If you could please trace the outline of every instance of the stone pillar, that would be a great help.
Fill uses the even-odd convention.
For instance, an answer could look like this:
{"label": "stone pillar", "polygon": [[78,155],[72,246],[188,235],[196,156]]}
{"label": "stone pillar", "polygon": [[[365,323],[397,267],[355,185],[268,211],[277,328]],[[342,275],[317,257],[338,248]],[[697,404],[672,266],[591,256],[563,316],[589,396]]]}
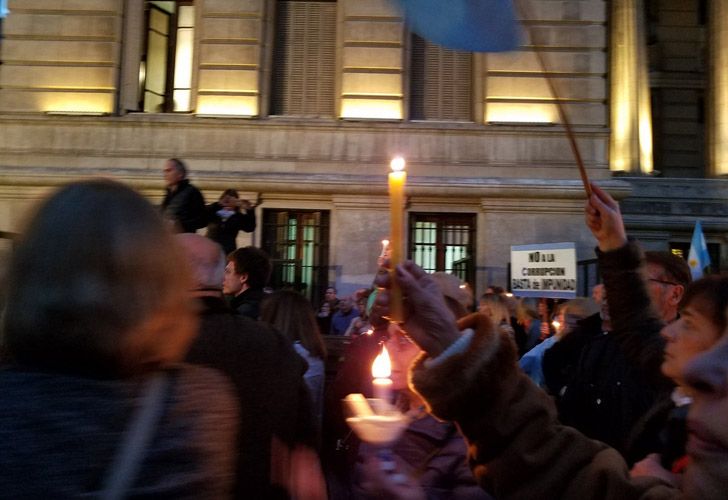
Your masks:
{"label": "stone pillar", "polygon": [[707,107],[709,116],[708,139],[708,176],[723,176],[728,175],[728,0],[711,0],[710,4],[709,25],[710,77],[709,86],[709,99]]}
{"label": "stone pillar", "polygon": [[649,173],[653,170],[652,149],[652,130],[644,19],[641,0],[618,0],[611,3],[610,66],[610,85],[611,103],[610,170],[634,173]]}

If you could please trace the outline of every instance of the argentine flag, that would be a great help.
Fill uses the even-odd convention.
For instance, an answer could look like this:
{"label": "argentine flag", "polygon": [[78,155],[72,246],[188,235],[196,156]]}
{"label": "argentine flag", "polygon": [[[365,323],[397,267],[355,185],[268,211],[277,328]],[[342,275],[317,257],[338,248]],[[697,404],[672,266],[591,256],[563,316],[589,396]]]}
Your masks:
{"label": "argentine flag", "polygon": [[705,269],[710,266],[710,257],[700,221],[697,221],[693,233],[688,258],[688,264],[691,271],[692,279],[695,280],[702,277]]}
{"label": "argentine flag", "polygon": [[9,14],[9,11],[7,7],[7,0],[0,0],[0,19],[4,18],[5,17]]}

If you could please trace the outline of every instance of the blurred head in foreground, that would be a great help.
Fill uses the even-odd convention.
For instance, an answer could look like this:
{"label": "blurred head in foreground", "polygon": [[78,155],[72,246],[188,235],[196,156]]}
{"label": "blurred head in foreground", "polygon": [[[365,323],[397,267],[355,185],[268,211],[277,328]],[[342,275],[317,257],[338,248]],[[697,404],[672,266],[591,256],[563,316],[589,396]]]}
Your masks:
{"label": "blurred head in foreground", "polygon": [[196,316],[187,296],[190,280],[186,265],[171,234],[152,205],[130,188],[111,180],[92,180],[66,185],[44,202],[30,220],[15,248],[6,282],[6,307],[3,318],[2,343],[4,361],[43,371],[70,373],[99,378],[124,377],[152,370],[182,357],[197,328]]}

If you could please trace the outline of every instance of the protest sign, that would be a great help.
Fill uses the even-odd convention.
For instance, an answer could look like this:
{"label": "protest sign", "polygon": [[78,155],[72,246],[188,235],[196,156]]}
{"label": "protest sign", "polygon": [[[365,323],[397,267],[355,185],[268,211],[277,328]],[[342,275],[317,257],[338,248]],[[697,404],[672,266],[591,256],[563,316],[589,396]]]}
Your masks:
{"label": "protest sign", "polygon": [[568,299],[576,297],[577,281],[576,248],[574,243],[549,243],[541,244],[511,246],[511,290],[514,295],[520,297],[538,297]]}

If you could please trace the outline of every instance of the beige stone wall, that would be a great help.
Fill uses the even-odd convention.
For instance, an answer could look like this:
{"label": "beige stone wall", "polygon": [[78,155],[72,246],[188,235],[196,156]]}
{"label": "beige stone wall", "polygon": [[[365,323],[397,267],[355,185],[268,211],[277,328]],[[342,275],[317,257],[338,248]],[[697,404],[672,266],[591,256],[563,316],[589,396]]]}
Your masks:
{"label": "beige stone wall", "polygon": [[8,112],[98,111],[108,113],[113,111],[117,83],[122,9],[122,0],[81,0],[61,2],[46,0],[10,0],[9,7],[11,14],[4,20],[0,72],[0,111]]}
{"label": "beige stone wall", "polygon": [[[533,52],[541,47],[576,131],[583,158],[592,179],[608,180],[605,72],[605,1],[532,1],[528,22],[531,32],[523,50],[509,54],[478,56],[475,76],[478,118],[472,123],[406,122],[408,33],[389,0],[342,0],[338,1],[337,113],[345,119],[306,120],[293,117],[267,117],[274,0],[196,0],[195,114],[135,114],[135,55],[140,45],[140,0],[11,0],[0,56],[0,230],[17,230],[22,211],[59,183],[92,175],[108,175],[132,184],[157,203],[162,197],[161,165],[165,158],[176,156],[188,161],[194,181],[211,201],[226,187],[236,187],[247,197],[264,196],[263,208],[308,208],[331,210],[331,278],[344,290],[368,285],[374,272],[380,241],[388,229],[385,173],[391,156],[402,153],[408,160],[410,210],[476,213],[478,223],[477,266],[480,286],[493,279],[503,283],[510,244],[577,240],[580,259],[591,256],[591,244],[581,222],[581,186],[562,126],[485,125],[491,109],[531,113],[554,109]],[[95,110],[110,114],[102,117],[46,115],[51,111]],[[239,244],[260,243],[260,231],[240,236]],[[232,110],[250,118],[216,117]],[[610,185],[624,196],[628,188],[618,182]],[[362,108],[385,120],[366,120]]]}
{"label": "beige stone wall", "polygon": [[262,49],[264,42],[264,0],[207,0],[199,3],[197,20],[198,58],[198,67],[197,112],[203,114],[229,114],[234,110],[236,114],[255,116],[259,114],[260,76]]}
{"label": "beige stone wall", "polygon": [[391,1],[384,0],[341,0],[339,4],[340,19],[339,26],[340,54],[340,91],[339,116],[352,118],[376,116],[395,119],[402,119],[405,113],[404,84],[404,32],[402,20]]}
{"label": "beige stone wall", "polygon": [[[483,86],[484,118],[485,122],[509,122],[514,121],[556,123],[560,122],[558,112],[554,104],[556,97],[563,102],[565,112],[571,124],[604,127],[607,123],[605,101],[607,97],[605,48],[606,44],[606,15],[605,2],[591,0],[555,2],[545,1],[516,2],[521,10],[523,47],[518,51],[500,54],[483,54],[481,82]],[[547,74],[552,79],[558,96],[551,93],[544,78]],[[537,52],[543,56],[543,65],[538,61]]]}

